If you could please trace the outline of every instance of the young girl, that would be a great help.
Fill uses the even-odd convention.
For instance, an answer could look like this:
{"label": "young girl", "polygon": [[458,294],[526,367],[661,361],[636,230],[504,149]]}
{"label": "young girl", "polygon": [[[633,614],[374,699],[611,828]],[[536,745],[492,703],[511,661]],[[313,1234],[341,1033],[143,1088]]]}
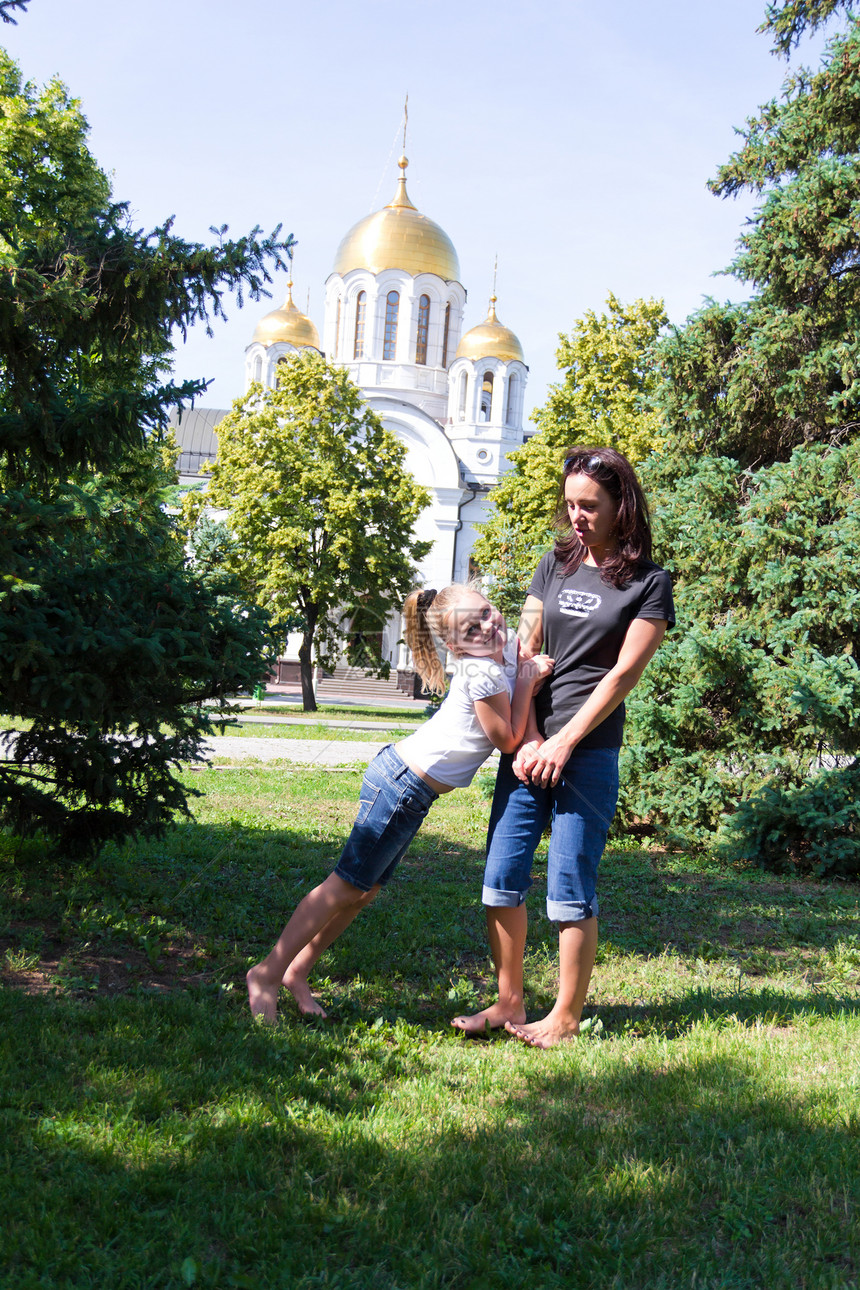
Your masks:
{"label": "young girl", "polygon": [[423,682],[438,695],[445,692],[445,673],[434,641],[439,640],[458,660],[447,697],[433,718],[400,743],[384,747],[369,765],[363,781],[357,818],[335,869],[326,880],[302,899],[269,955],[246,974],[251,1013],[274,1022],[281,983],[291,991],[303,1015],[327,1015],[309,990],[308,975],[318,957],[386,884],[438,795],[468,784],[494,747],[512,753],[523,736],[535,687],[552,671],[553,661],[542,654],[518,665],[518,644],[515,637],[508,641],[504,618],[479,591],[458,583],[440,591],[412,592],[404,605],[405,637]]}

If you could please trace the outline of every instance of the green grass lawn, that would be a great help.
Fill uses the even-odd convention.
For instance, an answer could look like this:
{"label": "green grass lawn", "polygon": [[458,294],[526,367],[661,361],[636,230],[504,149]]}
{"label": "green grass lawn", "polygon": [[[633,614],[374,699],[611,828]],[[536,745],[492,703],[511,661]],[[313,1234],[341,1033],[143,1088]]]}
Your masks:
{"label": "green grass lawn", "polygon": [[[600,954],[587,1009],[591,1029],[576,1043],[542,1054],[502,1037],[470,1043],[450,1030],[449,1017],[482,999],[491,981],[479,897],[487,803],[476,788],[440,800],[390,888],[322,959],[317,984],[333,1020],[303,1023],[285,1000],[280,1024],[268,1029],[250,1022],[242,988],[244,968],[266,950],[301,894],[328,872],[354,816],[360,772],[253,769],[194,772],[195,816],[161,842],[110,850],[92,867],[47,862],[33,843],[16,850],[0,837],[2,1008],[0,1285],[4,1290],[165,1287],[343,1288],[492,1287],[734,1288],[857,1287],[860,1276],[860,907],[856,885],[780,879],[655,852],[614,850],[603,862]],[[527,969],[530,1016],[546,1008],[554,994],[556,932],[541,914],[544,867],[536,866]]]}

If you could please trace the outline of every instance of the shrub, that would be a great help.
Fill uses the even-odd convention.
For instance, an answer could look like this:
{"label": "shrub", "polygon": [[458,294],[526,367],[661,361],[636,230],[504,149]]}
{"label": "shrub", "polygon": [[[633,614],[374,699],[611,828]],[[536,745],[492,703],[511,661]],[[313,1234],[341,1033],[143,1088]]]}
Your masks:
{"label": "shrub", "polygon": [[767,785],[747,799],[725,825],[720,840],[720,852],[729,861],[749,860],[766,869],[779,872],[794,871],[832,877],[860,878],[860,763],[855,762],[848,766],[823,770],[802,788]]}

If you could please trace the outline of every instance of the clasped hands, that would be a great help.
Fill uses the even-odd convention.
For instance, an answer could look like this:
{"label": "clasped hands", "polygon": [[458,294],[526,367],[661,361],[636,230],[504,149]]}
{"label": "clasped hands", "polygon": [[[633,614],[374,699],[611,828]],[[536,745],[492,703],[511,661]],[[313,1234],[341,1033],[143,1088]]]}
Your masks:
{"label": "clasped hands", "polygon": [[[571,750],[569,745],[557,736],[545,741],[538,737],[522,744],[515,756],[513,766],[514,773],[524,783],[532,782],[544,787],[557,783]],[[520,672],[533,682],[536,694],[554,669],[554,659],[544,654],[538,654],[528,658],[520,658]]]}
{"label": "clasped hands", "polygon": [[571,744],[557,735],[544,741],[538,737],[523,744],[516,753],[513,764],[513,770],[518,779],[525,784],[530,782],[541,787],[553,786],[557,784],[572,750]]}

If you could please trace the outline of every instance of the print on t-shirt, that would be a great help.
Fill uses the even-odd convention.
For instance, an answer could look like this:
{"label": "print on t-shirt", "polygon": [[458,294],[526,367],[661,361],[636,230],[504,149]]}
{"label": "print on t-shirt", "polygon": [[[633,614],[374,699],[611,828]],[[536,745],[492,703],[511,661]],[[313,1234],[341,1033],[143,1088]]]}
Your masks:
{"label": "print on t-shirt", "polygon": [[563,614],[580,618],[587,618],[602,604],[602,597],[597,594],[586,592],[571,588],[567,588],[560,591],[558,597],[559,611]]}

